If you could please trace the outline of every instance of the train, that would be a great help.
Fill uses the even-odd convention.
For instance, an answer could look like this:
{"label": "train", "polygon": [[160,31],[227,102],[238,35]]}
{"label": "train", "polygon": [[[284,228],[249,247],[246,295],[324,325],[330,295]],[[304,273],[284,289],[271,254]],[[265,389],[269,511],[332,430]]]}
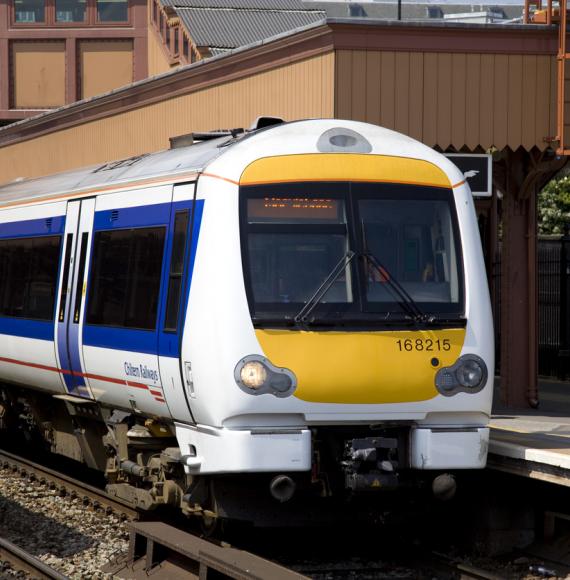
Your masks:
{"label": "train", "polygon": [[264,116],[247,129],[188,134],[172,141],[171,149],[37,178],[16,180],[0,187],[0,441],[17,435],[29,445],[71,458],[105,474],[108,492],[145,510],[170,505],[210,526],[222,520],[255,521],[308,513],[307,506],[339,506],[358,501],[368,506],[379,498],[420,483],[445,496],[453,495],[457,470],[482,469],[486,464],[493,385],[494,341],[490,300],[473,198],[463,173],[443,155],[405,135],[364,122],[333,119],[285,121]]}

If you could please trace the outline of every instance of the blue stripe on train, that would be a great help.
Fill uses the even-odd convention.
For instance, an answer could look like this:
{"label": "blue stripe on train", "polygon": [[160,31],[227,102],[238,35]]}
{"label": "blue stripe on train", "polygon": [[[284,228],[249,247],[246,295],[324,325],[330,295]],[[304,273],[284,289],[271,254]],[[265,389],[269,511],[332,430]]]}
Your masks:
{"label": "blue stripe on train", "polygon": [[[180,333],[168,333],[161,330],[145,330],[111,327],[85,324],[83,328],[83,345],[90,346],[178,358],[179,354]],[[192,201],[185,201],[172,204],[159,204],[134,208],[120,208],[117,214],[110,210],[95,213],[95,231],[137,227],[169,224],[174,213],[182,208],[192,210]],[[194,225],[188,264],[188,274],[185,299],[181,302],[180,320],[184,320],[189,293],[204,205],[203,200],[198,200],[194,212]],[[168,239],[166,243],[162,270],[160,298],[156,323],[162,327],[165,307],[173,232],[171,226],[168,233]]]}
{"label": "blue stripe on train", "polygon": [[49,321],[31,320],[12,317],[0,317],[0,334],[5,335],[53,341],[54,337],[54,325],[53,321]]}
{"label": "blue stripe on train", "polygon": [[[0,223],[0,239],[8,239],[28,237],[36,237],[62,234],[65,226],[65,216],[52,216],[47,218]],[[50,341],[54,341],[54,321],[33,320],[15,317],[0,316],[0,334]],[[57,296],[59,291],[59,280],[54,294]]]}
{"label": "blue stripe on train", "polygon": [[[179,357],[180,333],[168,333],[161,331],[160,341],[158,330],[151,331],[84,325],[83,330],[83,344],[91,346],[172,357]],[[170,220],[171,203],[132,208],[120,208],[117,215],[116,210],[105,210],[95,214],[94,231],[168,224]],[[54,321],[39,321],[0,316],[0,334],[54,341]],[[7,238],[55,234],[64,232],[65,216],[58,216],[51,218],[51,227],[47,229],[46,219],[29,220],[0,225],[0,238]],[[204,202],[199,199],[194,210],[194,225],[189,257],[185,299],[181,303],[180,320],[184,323],[201,224]],[[164,316],[171,245],[171,238],[165,252],[161,289],[161,304],[159,310],[161,321]],[[71,323],[69,330],[70,347],[78,344],[77,325]],[[71,348],[74,368],[82,368],[78,349]],[[62,368],[70,368],[65,347],[60,349]],[[192,207],[192,202],[187,201],[173,204],[174,211]],[[67,329],[61,325],[58,334],[58,343],[64,341]],[[71,388],[71,377],[65,376],[67,386]],[[61,281],[58,280],[57,296]]]}
{"label": "blue stripe on train", "polygon": [[151,354],[156,354],[157,350],[157,331],[122,328],[89,325],[85,325],[83,329],[83,344],[90,346],[135,352]]}
{"label": "blue stripe on train", "polygon": [[0,239],[7,239],[25,237],[45,236],[63,233],[65,224],[65,216],[54,216],[52,217],[4,223],[0,223]]}

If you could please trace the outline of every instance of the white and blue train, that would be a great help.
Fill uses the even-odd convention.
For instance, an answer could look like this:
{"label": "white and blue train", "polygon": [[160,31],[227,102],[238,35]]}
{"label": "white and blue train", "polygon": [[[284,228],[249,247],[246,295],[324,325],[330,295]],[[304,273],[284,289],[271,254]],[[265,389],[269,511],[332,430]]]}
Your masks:
{"label": "white and blue train", "polygon": [[303,498],[354,496],[363,490],[394,488],[415,477],[432,478],[449,470],[483,468],[486,460],[494,362],[491,310],[473,199],[462,173],[445,157],[406,136],[365,123],[334,120],[306,120],[224,135],[166,151],[36,179],[25,179],[0,186],[0,428],[26,432],[29,440],[106,472],[109,491],[146,508],[172,503],[190,514],[249,519],[253,504],[291,506]]}

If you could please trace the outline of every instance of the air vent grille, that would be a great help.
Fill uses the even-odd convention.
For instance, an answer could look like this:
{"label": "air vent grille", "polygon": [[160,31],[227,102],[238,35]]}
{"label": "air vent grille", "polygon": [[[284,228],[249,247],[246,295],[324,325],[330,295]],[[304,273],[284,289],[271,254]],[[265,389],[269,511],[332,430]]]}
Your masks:
{"label": "air vent grille", "polygon": [[119,216],[119,211],[117,210],[112,210],[111,212],[110,221],[113,222],[118,220]]}
{"label": "air vent grille", "polygon": [[107,163],[101,166],[94,170],[94,173],[99,172],[113,170],[115,169],[129,167],[140,161],[145,158],[148,154],[141,155],[117,161]]}
{"label": "air vent grille", "polygon": [[46,227],[49,231],[50,230],[52,226],[53,218],[47,218],[45,221]]}

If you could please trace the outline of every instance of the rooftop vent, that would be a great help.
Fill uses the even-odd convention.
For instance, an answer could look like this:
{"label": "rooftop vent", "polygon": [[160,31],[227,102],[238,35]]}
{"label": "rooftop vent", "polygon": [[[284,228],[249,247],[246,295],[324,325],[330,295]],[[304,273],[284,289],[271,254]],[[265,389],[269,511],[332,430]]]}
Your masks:
{"label": "rooftop vent", "polygon": [[442,8],[439,6],[427,6],[426,9],[427,13],[427,17],[431,19],[443,19],[444,15]]}
{"label": "rooftop vent", "polygon": [[277,125],[281,124],[285,122],[283,118],[271,116],[261,116],[256,118],[256,119],[250,127],[248,131],[253,131],[265,128],[270,126]]}
{"label": "rooftop vent", "polygon": [[174,149],[191,146],[197,141],[205,141],[223,137],[230,137],[235,138],[239,135],[250,132],[281,124],[285,122],[283,118],[270,116],[261,116],[256,118],[250,128],[246,130],[242,128],[226,129],[219,129],[211,131],[201,132],[195,132],[169,138],[170,145],[170,149]]}
{"label": "rooftop vent", "polygon": [[362,5],[361,5],[357,3],[350,3],[348,7],[350,17],[366,17],[367,15]]}
{"label": "rooftop vent", "polygon": [[144,155],[135,156],[130,158],[112,162],[107,163],[94,170],[94,173],[104,171],[108,171],[120,168],[130,167],[141,160],[149,154],[142,154]]}
{"label": "rooftop vent", "polygon": [[190,146],[194,144],[194,134],[192,133],[177,136],[169,138],[170,149],[175,149]]}
{"label": "rooftop vent", "polygon": [[206,141],[216,139],[222,137],[232,137],[234,138],[245,132],[243,128],[238,128],[234,129],[219,129],[214,131],[200,132],[195,132],[179,136],[169,138],[170,145],[170,149],[175,149],[185,147],[192,145],[197,141]]}

